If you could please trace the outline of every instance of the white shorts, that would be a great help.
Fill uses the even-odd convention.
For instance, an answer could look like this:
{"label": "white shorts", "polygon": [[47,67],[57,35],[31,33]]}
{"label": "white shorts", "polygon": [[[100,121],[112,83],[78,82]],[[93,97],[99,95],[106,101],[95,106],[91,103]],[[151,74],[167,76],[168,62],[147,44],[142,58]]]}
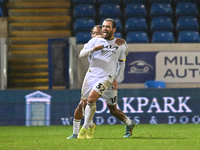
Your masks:
{"label": "white shorts", "polygon": [[108,105],[113,105],[117,104],[118,100],[118,95],[117,97],[118,91],[117,90],[113,90],[112,87],[113,86],[109,86],[108,88],[102,96],[103,100],[105,100]]}
{"label": "white shorts", "polygon": [[107,104],[112,105],[116,104],[117,102],[117,90],[113,90],[112,87],[112,82],[110,82],[109,78],[103,77],[105,78],[99,78],[88,76],[86,75],[82,86],[81,95],[81,99],[86,100],[87,100],[91,91],[94,90],[98,93],[100,93],[98,94],[104,98],[102,99],[105,99]]}

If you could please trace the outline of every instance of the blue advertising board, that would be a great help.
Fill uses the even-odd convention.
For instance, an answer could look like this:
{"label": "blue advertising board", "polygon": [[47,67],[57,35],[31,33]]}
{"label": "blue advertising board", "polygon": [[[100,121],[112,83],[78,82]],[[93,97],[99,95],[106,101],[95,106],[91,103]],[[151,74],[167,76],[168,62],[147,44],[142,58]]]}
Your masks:
{"label": "blue advertising board", "polygon": [[[118,90],[118,108],[122,110],[126,115],[132,119],[134,119],[137,124],[169,124],[180,123],[184,124],[189,123],[200,123],[200,99],[199,88],[184,88],[180,89],[122,89]],[[74,111],[79,102],[81,94],[80,95],[80,90],[43,90],[39,92],[50,96],[51,97],[48,108],[50,107],[47,115],[50,119],[48,125],[72,125],[73,119]],[[6,90],[4,91],[0,91],[0,125],[26,125],[27,119],[26,102],[26,97],[32,93],[34,93],[37,91],[29,90]],[[100,98],[97,102],[97,107],[96,112],[94,117],[94,121],[97,125],[106,124],[121,124],[121,122],[110,114],[106,104],[103,99]],[[35,122],[37,117],[41,120],[40,116],[37,116],[31,120],[27,121],[34,121],[36,125],[40,125]],[[34,112],[37,115],[40,115],[40,113]],[[32,103],[35,100],[31,100]],[[35,105],[33,109],[36,107]],[[31,117],[27,118],[31,119]]]}
{"label": "blue advertising board", "polygon": [[196,52],[192,51],[190,52],[176,52],[172,51],[164,52],[152,52],[147,52],[141,51],[143,52],[130,52],[128,56],[127,57],[124,78],[124,79],[120,82],[125,84],[128,83],[144,83],[149,80],[163,81],[166,83],[192,83],[196,84],[200,82],[199,74],[200,58],[200,52]]}
{"label": "blue advertising board", "polygon": [[156,54],[159,52],[130,52],[128,56],[127,56],[125,72],[124,81],[123,79],[122,83],[143,83],[148,80],[154,80],[155,78],[155,70],[156,72],[155,63],[156,58],[155,60]]}

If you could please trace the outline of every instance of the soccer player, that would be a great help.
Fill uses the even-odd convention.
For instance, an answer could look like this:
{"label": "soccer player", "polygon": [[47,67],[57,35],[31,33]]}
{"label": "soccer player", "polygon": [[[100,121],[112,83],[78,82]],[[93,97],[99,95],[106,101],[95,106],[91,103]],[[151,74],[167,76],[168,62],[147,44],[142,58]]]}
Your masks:
{"label": "soccer player", "polygon": [[116,31],[116,24],[114,20],[110,19],[106,19],[103,23],[102,28],[103,34],[103,38],[92,38],[87,44],[80,53],[79,58],[89,57],[90,65],[85,77],[82,88],[82,95],[80,99],[88,101],[85,110],[85,119],[84,124],[80,131],[78,135],[78,139],[93,138],[93,133],[96,126],[93,122],[93,117],[95,113],[96,109],[96,102],[101,96],[105,98],[109,109],[111,114],[116,117],[120,120],[123,121],[126,126],[126,131],[124,137],[130,137],[132,134],[132,130],[135,125],[134,121],[132,121],[120,110],[116,108],[117,101],[117,97],[109,98],[105,97],[107,89],[111,88],[117,92],[118,80],[123,73],[124,72],[126,56],[125,54],[126,50],[126,46],[124,44],[118,45],[115,43],[116,39],[114,36],[114,32]]}
{"label": "soccer player", "polygon": [[[66,139],[76,139],[78,135],[80,127],[81,120],[83,117],[85,106],[86,108],[87,101],[83,100],[80,100],[80,102],[77,107],[74,113],[73,128],[73,134]],[[106,99],[117,99],[117,90],[113,90],[112,87],[113,86],[110,86],[104,95],[103,98],[106,102]],[[91,30],[91,36],[92,38],[95,37],[101,38],[102,36],[102,26],[100,25],[95,25]],[[125,40],[120,38],[116,38],[116,39],[115,43],[119,45],[125,44],[126,48],[126,55],[128,55],[128,46],[126,44]],[[93,134],[94,130],[91,131],[91,135],[90,138]],[[89,57],[88,60],[89,61],[90,61]],[[86,46],[85,44],[84,48]],[[93,130],[94,128],[94,127],[92,128]],[[89,128],[90,130],[92,129],[90,128]],[[93,125],[95,126],[95,124]]]}

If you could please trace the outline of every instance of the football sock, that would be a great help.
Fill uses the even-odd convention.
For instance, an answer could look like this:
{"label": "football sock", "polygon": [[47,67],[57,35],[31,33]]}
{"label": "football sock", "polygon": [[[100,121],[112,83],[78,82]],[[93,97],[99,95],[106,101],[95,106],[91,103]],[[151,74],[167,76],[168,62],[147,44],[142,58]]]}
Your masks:
{"label": "football sock", "polygon": [[84,129],[88,129],[88,128],[91,123],[93,119],[94,113],[95,115],[96,107],[96,103],[90,103],[88,102],[85,109],[85,119],[83,127]]}
{"label": "football sock", "polygon": [[82,107],[82,113],[84,117],[85,115],[85,109],[86,108]]}
{"label": "football sock", "polygon": [[129,119],[126,115],[125,118],[123,122],[126,126],[128,126],[132,124],[131,119],[130,121],[130,117]]}
{"label": "football sock", "polygon": [[89,124],[89,128],[92,128],[93,126],[93,118],[92,120]]}
{"label": "football sock", "polygon": [[[92,128],[93,126],[93,118],[89,124],[89,127]],[[85,117],[85,109],[86,108],[82,107],[83,116]]]}
{"label": "football sock", "polygon": [[73,134],[77,134],[78,135],[80,128],[81,120],[75,119],[73,121]]}

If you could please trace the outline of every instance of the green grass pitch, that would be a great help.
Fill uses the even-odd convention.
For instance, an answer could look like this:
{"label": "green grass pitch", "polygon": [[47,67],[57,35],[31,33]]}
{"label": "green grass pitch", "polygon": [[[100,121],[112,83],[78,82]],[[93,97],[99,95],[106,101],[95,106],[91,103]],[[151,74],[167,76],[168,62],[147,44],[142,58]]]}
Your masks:
{"label": "green grass pitch", "polygon": [[137,128],[134,129],[132,137],[128,138],[122,138],[125,130],[125,125],[98,125],[95,131],[95,135],[94,139],[77,140],[79,139],[67,140],[66,138],[72,134],[72,126],[32,126],[28,127],[24,126],[0,126],[0,150],[200,150],[200,124],[172,124],[174,125],[164,124],[153,125],[147,124],[139,124]]}

